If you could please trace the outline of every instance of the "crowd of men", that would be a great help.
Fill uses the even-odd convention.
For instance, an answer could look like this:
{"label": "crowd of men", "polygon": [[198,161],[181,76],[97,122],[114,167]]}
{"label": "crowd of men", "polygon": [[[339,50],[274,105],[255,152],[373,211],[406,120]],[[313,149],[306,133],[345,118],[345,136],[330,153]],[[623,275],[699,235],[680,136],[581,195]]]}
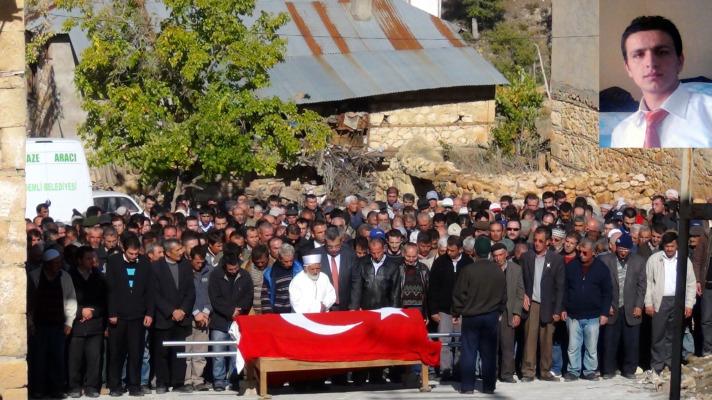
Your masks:
{"label": "crowd of men", "polygon": [[[230,341],[229,328],[235,316],[274,313],[307,313],[397,307],[419,309],[430,332],[460,332],[462,338],[444,337],[438,373],[441,380],[459,380],[462,393],[473,392],[476,374],[483,379],[482,391],[492,393],[498,380],[506,383],[611,378],[619,374],[632,379],[640,366],[657,374],[671,366],[673,336],[685,335],[685,355],[712,353],[712,273],[710,269],[710,226],[708,221],[693,221],[690,228],[690,253],[685,302],[686,331],[676,332],[672,323],[677,261],[677,195],[672,191],[653,197],[651,208],[639,208],[622,200],[616,204],[596,206],[560,191],[526,195],[522,204],[505,195],[496,203],[467,194],[443,198],[433,190],[417,201],[415,195],[389,188],[384,202],[349,195],[341,203],[307,194],[301,206],[273,196],[263,202],[243,195],[222,201],[211,199],[194,209],[189,199],[180,195],[172,211],[159,209],[155,197],[145,196],[143,213],[132,215],[122,208],[111,214],[93,206],[66,225],[52,220],[47,204],[37,205],[37,217],[27,223],[28,262],[29,391],[32,398],[98,396],[104,381],[112,396],[167,392],[237,388],[237,376],[230,358],[176,358],[180,347],[163,347],[162,341]],[[411,372],[391,367],[350,374],[355,384],[406,380]],[[212,351],[229,351],[229,346],[214,345]],[[346,376],[339,375],[331,381],[346,384]],[[208,351],[207,345],[192,351]]]}

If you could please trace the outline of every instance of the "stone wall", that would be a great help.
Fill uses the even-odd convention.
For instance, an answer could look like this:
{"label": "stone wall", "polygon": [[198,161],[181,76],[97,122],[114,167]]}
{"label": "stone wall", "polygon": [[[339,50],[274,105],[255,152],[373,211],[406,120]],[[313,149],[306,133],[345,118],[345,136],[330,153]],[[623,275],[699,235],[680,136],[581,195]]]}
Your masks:
{"label": "stone wall", "polygon": [[370,110],[369,147],[373,149],[396,150],[412,139],[426,138],[434,142],[442,141],[449,144],[462,145],[485,144],[489,139],[489,133],[494,122],[495,110],[495,101],[493,100],[467,101],[449,103],[431,102],[409,103],[391,103],[379,104],[376,110]]}
{"label": "stone wall", "polygon": [[25,31],[23,7],[24,0],[5,0],[0,3],[0,48],[4,54],[0,58],[0,194],[0,269],[0,397],[4,400],[27,399],[27,369],[25,358],[27,351],[26,324],[26,281],[24,265],[26,254],[26,241],[24,217],[25,201],[24,166],[24,148],[27,118],[25,74]]}

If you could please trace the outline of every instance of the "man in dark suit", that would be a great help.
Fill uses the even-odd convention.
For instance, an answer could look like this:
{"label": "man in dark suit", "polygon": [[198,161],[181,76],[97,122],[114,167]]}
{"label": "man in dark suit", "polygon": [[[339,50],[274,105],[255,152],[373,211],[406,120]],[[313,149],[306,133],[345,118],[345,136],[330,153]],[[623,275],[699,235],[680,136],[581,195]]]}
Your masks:
{"label": "man in dark suit", "polygon": [[623,234],[616,241],[616,252],[603,254],[599,259],[609,268],[612,285],[612,301],[607,324],[604,328],[604,343],[601,370],[604,380],[615,377],[618,361],[619,346],[622,341],[623,362],[621,373],[625,378],[633,379],[639,362],[639,342],[646,288],[646,263],[644,258],[637,254],[632,254],[633,242],[629,235]]}
{"label": "man in dark suit", "polygon": [[349,310],[349,304],[351,297],[352,288],[356,283],[359,277],[356,267],[356,257],[354,251],[348,246],[343,246],[343,236],[337,227],[329,227],[326,232],[326,245],[321,248],[321,271],[326,274],[334,287],[337,295],[336,302],[331,308],[332,311],[345,311]]}
{"label": "man in dark suit", "polygon": [[493,245],[491,250],[493,259],[504,273],[506,280],[506,307],[503,312],[500,322],[499,342],[500,354],[500,368],[499,377],[502,382],[514,383],[515,363],[515,331],[520,325],[522,321],[524,290],[523,276],[521,266],[507,259],[508,252],[506,246],[502,243],[497,243]]}
{"label": "man in dark suit", "polygon": [[522,256],[522,264],[525,292],[523,309],[529,313],[525,326],[524,349],[524,356],[522,368],[522,382],[530,382],[534,379],[536,370],[537,350],[540,354],[540,379],[548,381],[559,381],[551,372],[554,323],[560,321],[563,307],[565,276],[563,257],[549,248],[551,240],[551,230],[546,227],[540,227],[535,230],[533,240],[533,249]]}
{"label": "man in dark suit", "polygon": [[177,358],[177,353],[185,351],[183,347],[163,347],[163,341],[184,341],[191,334],[192,312],[195,299],[195,287],[193,283],[193,277],[191,265],[184,257],[184,249],[181,243],[174,238],[164,241],[165,259],[153,264],[153,287],[156,307],[153,349],[155,355],[156,393],[165,393],[170,385],[174,391],[183,392],[192,392],[192,386],[184,386],[186,366],[185,360]]}
{"label": "man in dark suit", "polygon": [[[453,289],[457,275],[462,268],[473,263],[473,259],[463,253],[462,242],[460,236],[449,236],[447,240],[447,253],[434,260],[430,273],[428,290],[426,294],[428,312],[432,321],[438,325],[438,333],[460,332],[460,324],[454,324],[451,313]],[[453,358],[451,349],[446,344],[450,342],[451,338],[441,338],[443,344],[440,361],[440,374],[443,379],[449,379],[454,371],[454,366],[456,362]]]}
{"label": "man in dark suit", "polygon": [[109,338],[110,362],[108,369],[108,385],[111,396],[122,396],[121,382],[122,371],[127,355],[126,370],[130,395],[141,396],[140,377],[146,328],[153,324],[154,302],[151,266],[147,258],[139,255],[141,244],[137,236],[128,234],[122,241],[124,250],[122,254],[114,254],[107,259],[106,278],[108,293]]}

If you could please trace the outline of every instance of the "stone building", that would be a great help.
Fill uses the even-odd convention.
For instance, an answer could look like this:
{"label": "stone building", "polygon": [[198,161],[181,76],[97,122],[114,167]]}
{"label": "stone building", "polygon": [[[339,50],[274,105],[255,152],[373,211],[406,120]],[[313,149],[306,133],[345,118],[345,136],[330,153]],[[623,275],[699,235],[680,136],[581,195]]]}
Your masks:
{"label": "stone building", "polygon": [[301,106],[313,109],[332,120],[336,131],[351,134],[352,144],[393,152],[411,139],[457,144],[487,144],[495,113],[495,86],[507,83],[503,76],[474,50],[466,44],[449,24],[400,0],[347,0],[297,1],[263,0],[257,2],[257,8],[271,12],[287,12],[292,20],[279,31],[288,38],[286,59],[270,71],[271,85],[261,94],[294,101]]}
{"label": "stone building", "polygon": [[[680,188],[679,172],[681,160],[680,150],[598,149],[599,35],[599,0],[553,0],[552,53],[552,99],[551,168],[568,172],[596,171],[614,174],[644,174],[652,188],[658,193],[670,188]],[[697,199],[712,196],[712,150],[695,150],[693,156],[693,169],[692,196]],[[629,187],[613,192],[614,197],[633,197]]]}
{"label": "stone building", "polygon": [[27,118],[25,76],[25,30],[23,0],[5,0],[0,3],[0,48],[2,52],[0,59],[0,194],[0,269],[0,398],[6,400],[27,399],[27,369],[25,358],[27,352],[26,321],[26,280],[24,264],[26,255],[24,176],[24,148]]}

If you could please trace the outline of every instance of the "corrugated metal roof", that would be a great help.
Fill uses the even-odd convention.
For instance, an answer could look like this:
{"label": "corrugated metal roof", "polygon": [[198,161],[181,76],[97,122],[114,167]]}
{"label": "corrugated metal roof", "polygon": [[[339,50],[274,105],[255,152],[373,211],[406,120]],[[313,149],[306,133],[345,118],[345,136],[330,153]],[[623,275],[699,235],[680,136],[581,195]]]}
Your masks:
{"label": "corrugated metal roof", "polygon": [[[445,22],[401,0],[371,0],[372,17],[365,20],[358,20],[351,14],[352,0],[257,0],[254,15],[242,17],[249,26],[264,11],[275,13],[283,12],[290,15],[290,21],[277,32],[287,40],[286,59],[270,71],[271,86],[258,92],[263,96],[274,96],[301,104],[326,102],[427,89],[507,84],[506,79],[474,49],[466,45],[455,31]],[[88,44],[86,33],[76,26],[69,34],[78,59]],[[155,24],[167,15],[167,11],[160,0],[147,0]],[[63,15],[76,15],[76,11],[70,13],[55,9],[57,27],[64,21]]]}
{"label": "corrugated metal roof", "polygon": [[372,17],[366,20],[357,20],[351,13],[351,0],[290,0],[257,0],[257,10],[275,13],[284,12],[290,15],[290,21],[278,31],[287,41],[286,59],[270,71],[271,86],[260,91],[260,95],[273,96],[303,104],[326,102],[427,89],[507,84],[507,80],[472,48],[467,46],[448,24],[400,0],[372,0]]}

